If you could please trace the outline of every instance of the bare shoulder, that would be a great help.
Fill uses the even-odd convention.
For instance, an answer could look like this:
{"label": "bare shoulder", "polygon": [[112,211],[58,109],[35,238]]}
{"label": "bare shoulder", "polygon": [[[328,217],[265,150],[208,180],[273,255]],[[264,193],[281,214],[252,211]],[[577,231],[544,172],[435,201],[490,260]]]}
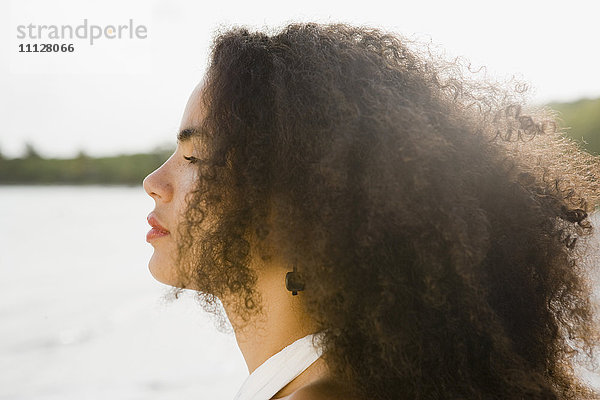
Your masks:
{"label": "bare shoulder", "polygon": [[289,400],[362,400],[351,393],[344,386],[327,379],[320,379],[299,389],[289,396]]}

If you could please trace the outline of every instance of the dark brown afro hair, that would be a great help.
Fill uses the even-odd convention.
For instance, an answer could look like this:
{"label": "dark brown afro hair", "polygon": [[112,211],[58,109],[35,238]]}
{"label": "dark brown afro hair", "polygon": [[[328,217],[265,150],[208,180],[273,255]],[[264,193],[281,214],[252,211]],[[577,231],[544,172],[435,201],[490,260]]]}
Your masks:
{"label": "dark brown afro hair", "polygon": [[216,36],[202,96],[206,113],[194,139],[203,156],[198,163],[199,182],[192,194],[178,254],[182,288],[194,280],[205,305],[216,310],[219,299],[236,297],[238,313],[248,320],[261,311],[253,263],[276,255],[291,265],[296,264],[304,282],[303,304],[318,326],[326,331],[324,357],[334,378],[366,399],[574,399],[597,398],[574,374],[573,360],[591,359],[598,338],[583,254],[593,229],[588,216],[600,203],[600,161],[564,137],[551,110],[526,106],[524,86],[471,78],[460,59],[450,62],[383,30],[337,24],[292,24],[273,34],[255,33],[236,27]]}

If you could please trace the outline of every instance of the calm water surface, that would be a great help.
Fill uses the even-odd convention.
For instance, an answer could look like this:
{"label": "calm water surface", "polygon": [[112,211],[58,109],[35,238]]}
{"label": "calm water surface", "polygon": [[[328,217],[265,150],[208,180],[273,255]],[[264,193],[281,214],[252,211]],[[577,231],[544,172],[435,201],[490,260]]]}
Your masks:
{"label": "calm water surface", "polygon": [[218,333],[210,320],[189,296],[171,303],[163,300],[167,287],[155,281],[148,271],[147,263],[152,253],[152,247],[144,241],[148,228],[145,217],[155,205],[140,187],[0,187],[0,348],[0,399],[79,399],[195,399],[230,400],[248,374],[245,364],[232,336]]}
{"label": "calm water surface", "polygon": [[217,332],[211,321],[189,296],[173,302],[162,300],[168,288],[154,280],[149,273],[147,264],[153,249],[144,239],[149,228],[145,218],[155,205],[140,187],[0,187],[0,348],[0,399],[216,399],[231,400],[247,375],[245,363],[232,335]]}

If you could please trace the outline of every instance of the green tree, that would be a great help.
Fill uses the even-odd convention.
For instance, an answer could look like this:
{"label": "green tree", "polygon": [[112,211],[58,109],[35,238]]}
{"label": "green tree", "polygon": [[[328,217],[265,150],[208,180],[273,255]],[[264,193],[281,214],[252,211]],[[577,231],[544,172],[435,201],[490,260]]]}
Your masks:
{"label": "green tree", "polygon": [[565,128],[566,135],[581,145],[581,147],[592,154],[600,155],[600,98],[597,99],[583,99],[569,103],[549,103],[549,107],[559,112],[561,127]]}
{"label": "green tree", "polygon": [[41,158],[39,154],[32,143],[28,141],[25,143],[25,147],[24,158],[28,159],[31,158],[37,158],[37,159]]}

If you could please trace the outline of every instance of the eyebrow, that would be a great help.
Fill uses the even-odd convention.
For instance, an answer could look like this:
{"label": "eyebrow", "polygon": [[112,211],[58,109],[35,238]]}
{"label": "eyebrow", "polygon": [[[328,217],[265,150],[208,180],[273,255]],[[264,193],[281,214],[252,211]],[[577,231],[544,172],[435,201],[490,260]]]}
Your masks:
{"label": "eyebrow", "polygon": [[199,135],[199,130],[196,128],[191,127],[193,128],[186,128],[180,131],[177,135],[177,141],[180,142],[184,142],[195,136]]}

